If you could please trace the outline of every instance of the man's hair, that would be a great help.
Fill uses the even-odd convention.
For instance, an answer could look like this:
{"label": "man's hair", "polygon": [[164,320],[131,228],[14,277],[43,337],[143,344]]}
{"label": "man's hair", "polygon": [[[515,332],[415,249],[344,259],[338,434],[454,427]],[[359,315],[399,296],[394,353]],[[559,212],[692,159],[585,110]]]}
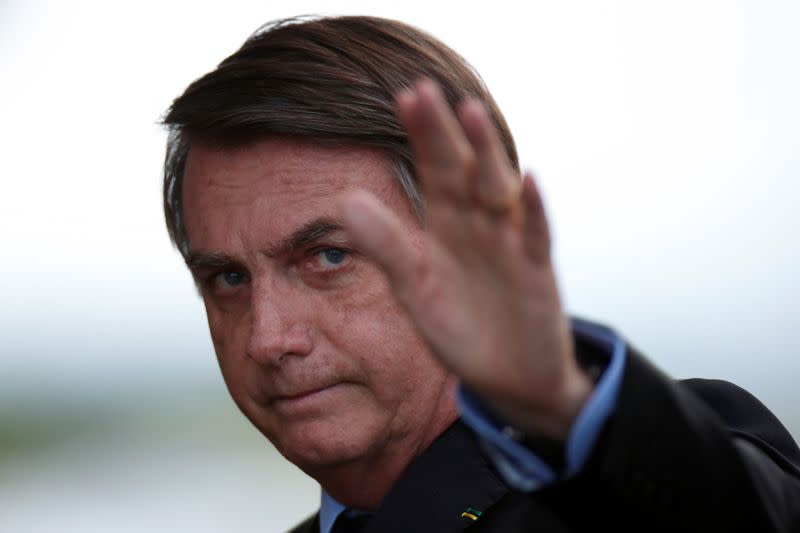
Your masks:
{"label": "man's hair", "polygon": [[514,168],[518,169],[516,149],[506,121],[480,78],[461,56],[429,34],[397,21],[371,17],[346,16],[329,18],[300,17],[269,23],[255,32],[239,50],[219,64],[217,68],[194,82],[173,102],[163,121],[169,131],[164,172],[164,206],[167,225],[172,241],[185,257],[188,252],[188,237],[183,223],[182,202],[183,173],[192,142],[207,142],[221,146],[237,146],[272,135],[293,136],[331,146],[357,145],[381,148],[386,151],[394,173],[419,215],[423,212],[423,200],[416,181],[413,160],[406,133],[395,115],[394,95],[423,77],[438,82],[451,108],[468,95],[484,102]]}

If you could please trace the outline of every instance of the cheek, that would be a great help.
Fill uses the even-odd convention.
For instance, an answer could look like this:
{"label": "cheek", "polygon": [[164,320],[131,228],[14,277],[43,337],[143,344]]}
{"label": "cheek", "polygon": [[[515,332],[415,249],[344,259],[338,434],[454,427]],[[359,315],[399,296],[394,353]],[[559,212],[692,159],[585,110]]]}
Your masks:
{"label": "cheek", "polygon": [[221,314],[206,302],[205,304],[207,320],[210,334],[213,345],[218,356],[223,353],[226,345],[229,340],[228,332],[226,330],[226,324]]}
{"label": "cheek", "polygon": [[329,308],[326,314],[332,324],[330,330],[335,339],[342,344],[346,344],[351,352],[357,354],[359,359],[371,361],[375,358],[380,358],[380,354],[373,353],[377,348],[395,345],[393,337],[403,329],[407,329],[402,311],[396,303],[390,290],[388,283],[382,273],[370,266],[357,284],[357,288],[339,292],[329,303]]}
{"label": "cheek", "polygon": [[236,368],[239,357],[244,355],[247,341],[247,334],[246,327],[243,331],[243,324],[246,324],[247,317],[238,317],[234,318],[231,314],[222,312],[207,304],[206,309],[210,335],[219,364],[226,381],[230,379],[230,375]]}
{"label": "cheek", "polygon": [[361,370],[362,376],[376,397],[383,398],[406,397],[427,379],[437,381],[440,368],[433,360],[427,348],[405,312],[393,297],[388,283],[383,275],[376,271],[369,283],[362,283],[363,289],[345,299],[340,299],[331,305],[327,314],[331,319],[329,331],[338,350],[349,353]]}

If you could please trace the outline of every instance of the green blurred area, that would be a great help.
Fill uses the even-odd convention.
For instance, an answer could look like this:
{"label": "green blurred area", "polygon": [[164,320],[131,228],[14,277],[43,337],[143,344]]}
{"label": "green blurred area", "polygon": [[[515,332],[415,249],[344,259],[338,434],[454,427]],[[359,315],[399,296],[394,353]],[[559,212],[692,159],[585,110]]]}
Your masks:
{"label": "green blurred area", "polygon": [[173,435],[189,434],[205,440],[224,440],[233,445],[266,446],[264,439],[239,413],[225,391],[216,386],[165,394],[155,394],[139,400],[124,399],[116,403],[110,403],[108,398],[86,399],[66,405],[17,402],[12,408],[7,401],[0,413],[0,464],[22,455],[46,454],[73,443],[100,440],[107,436],[120,435],[136,435],[140,441],[157,440]]}
{"label": "green blurred area", "polygon": [[82,413],[70,413],[66,416],[57,417],[41,415],[34,416],[24,413],[16,413],[12,415],[0,416],[0,463],[20,453],[45,452],[49,449],[60,446],[76,437],[90,433],[101,433],[108,430],[108,426],[112,421],[94,414]]}

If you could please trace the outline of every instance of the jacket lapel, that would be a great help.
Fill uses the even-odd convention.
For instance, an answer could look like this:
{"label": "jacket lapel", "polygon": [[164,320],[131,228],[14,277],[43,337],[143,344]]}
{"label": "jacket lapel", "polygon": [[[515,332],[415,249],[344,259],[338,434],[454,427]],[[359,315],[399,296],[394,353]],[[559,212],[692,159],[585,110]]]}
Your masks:
{"label": "jacket lapel", "polygon": [[480,520],[480,515],[509,491],[482,453],[474,435],[463,423],[457,421],[411,464],[386,497],[367,528],[367,533],[413,532],[417,533],[432,532],[439,533],[458,532]]}

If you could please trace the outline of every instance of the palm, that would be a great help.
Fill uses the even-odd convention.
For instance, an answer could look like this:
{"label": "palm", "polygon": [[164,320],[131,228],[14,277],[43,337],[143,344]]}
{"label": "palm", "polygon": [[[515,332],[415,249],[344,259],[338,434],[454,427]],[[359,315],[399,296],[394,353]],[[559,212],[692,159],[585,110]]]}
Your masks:
{"label": "palm", "polygon": [[[387,272],[399,300],[441,361],[472,388],[511,417],[518,410],[547,412],[559,401],[567,378],[575,369],[566,319],[561,309],[549,253],[549,235],[542,204],[531,178],[526,176],[519,202],[520,179],[510,166],[502,146],[481,105],[473,101],[462,104],[457,121],[432,83],[423,81],[416,90],[398,97],[398,112],[407,129],[416,158],[417,169],[427,202],[425,244],[414,246],[393,214],[374,199],[363,195],[350,198],[349,212],[360,212],[349,222],[355,237]],[[380,245],[392,241],[392,247]]]}

